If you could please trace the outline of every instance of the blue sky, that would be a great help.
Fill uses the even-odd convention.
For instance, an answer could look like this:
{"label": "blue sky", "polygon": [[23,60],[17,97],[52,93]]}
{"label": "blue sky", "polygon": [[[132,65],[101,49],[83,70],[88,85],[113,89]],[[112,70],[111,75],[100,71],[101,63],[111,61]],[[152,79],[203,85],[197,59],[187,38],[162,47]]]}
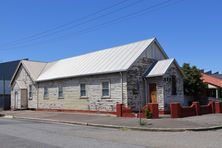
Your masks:
{"label": "blue sky", "polygon": [[[105,48],[154,37],[157,38],[169,56],[176,58],[179,63],[190,63],[204,69],[222,72],[222,64],[221,60],[222,50],[222,0],[172,0],[170,1],[164,0],[73,0],[2,0],[0,2],[0,62],[26,58],[39,61],[52,61],[63,58],[82,54]],[[40,36],[36,36],[40,33],[51,29],[52,32],[48,31],[46,35]],[[55,33],[54,28],[62,25],[66,28],[59,27],[59,31]],[[125,18],[128,14],[134,14],[134,17]],[[147,9],[146,13],[135,15],[140,12]],[[121,21],[116,22],[111,20],[116,20],[119,17]],[[66,27],[64,24],[68,24]]]}

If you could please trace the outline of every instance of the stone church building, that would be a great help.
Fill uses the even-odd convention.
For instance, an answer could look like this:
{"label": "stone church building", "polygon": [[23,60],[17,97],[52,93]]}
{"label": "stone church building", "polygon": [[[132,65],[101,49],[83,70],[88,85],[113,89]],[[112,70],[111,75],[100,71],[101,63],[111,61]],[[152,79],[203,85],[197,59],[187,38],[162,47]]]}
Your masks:
{"label": "stone church building", "polygon": [[101,111],[112,112],[116,111],[116,103],[122,103],[136,111],[138,111],[140,107],[150,102],[159,104],[159,110],[164,112],[169,110],[169,103],[175,101],[183,103],[184,98],[183,89],[183,74],[175,59],[169,59],[157,40],[154,38],[129,44],[106,49],[82,55],[51,62],[39,62],[24,60],[21,61],[11,81],[11,109],[50,109],[73,110]]}

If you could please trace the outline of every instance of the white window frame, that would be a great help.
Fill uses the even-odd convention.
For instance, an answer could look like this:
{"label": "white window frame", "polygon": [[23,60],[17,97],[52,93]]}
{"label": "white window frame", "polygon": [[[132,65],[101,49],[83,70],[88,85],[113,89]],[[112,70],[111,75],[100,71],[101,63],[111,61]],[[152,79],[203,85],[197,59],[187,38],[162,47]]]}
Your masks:
{"label": "white window frame", "polygon": [[[64,99],[64,90],[62,86],[59,86],[58,89],[58,99]],[[60,96],[60,90],[62,90],[62,96]]]}
{"label": "white window frame", "polygon": [[[29,100],[32,100],[33,96],[33,85],[30,84],[29,87],[29,91],[28,89],[29,95]],[[31,95],[30,96],[30,94],[31,94]]]}
{"label": "white window frame", "polygon": [[[48,87],[44,87],[43,98],[45,99],[49,99],[49,91]],[[46,93],[46,89],[47,91],[47,96]]]}
{"label": "white window frame", "polygon": [[[101,82],[101,94],[102,98],[110,98],[111,94],[111,90],[110,87],[111,89],[110,85],[111,85],[109,80],[105,80]],[[108,96],[104,96],[103,93],[103,83],[106,83],[107,81],[108,85],[109,95]]]}
{"label": "white window frame", "polygon": [[[80,98],[88,98],[88,93],[87,84],[85,83],[80,83],[79,88],[80,86]],[[82,85],[84,84],[85,86],[85,90],[84,90],[85,92],[85,96],[82,96],[81,91],[82,91],[81,86]]]}

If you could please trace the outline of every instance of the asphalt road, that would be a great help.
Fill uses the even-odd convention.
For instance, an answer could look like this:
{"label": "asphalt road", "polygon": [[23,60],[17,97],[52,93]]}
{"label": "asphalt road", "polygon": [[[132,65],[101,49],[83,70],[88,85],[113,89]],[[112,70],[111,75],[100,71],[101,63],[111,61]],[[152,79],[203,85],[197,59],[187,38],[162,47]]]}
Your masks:
{"label": "asphalt road", "polygon": [[0,148],[59,148],[63,147],[72,148],[118,148],[152,148],[156,147],[173,148],[218,148],[222,147],[222,130],[213,131],[197,132],[154,132],[132,131],[125,129],[117,130],[119,129],[113,129],[90,127],[85,126],[69,125],[60,124],[42,123],[33,122],[29,120],[25,120],[11,119],[0,118]]}

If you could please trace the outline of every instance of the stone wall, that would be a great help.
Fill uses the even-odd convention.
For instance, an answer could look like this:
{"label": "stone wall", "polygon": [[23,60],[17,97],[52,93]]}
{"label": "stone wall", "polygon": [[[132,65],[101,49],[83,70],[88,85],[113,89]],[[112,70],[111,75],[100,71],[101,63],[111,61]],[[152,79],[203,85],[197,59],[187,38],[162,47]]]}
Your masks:
{"label": "stone wall", "polygon": [[[90,76],[82,77],[57,80],[45,82],[39,82],[39,92],[38,107],[41,109],[61,109],[84,110],[88,110],[109,111],[115,111],[116,109],[116,104],[117,102],[122,103],[122,97],[121,99],[122,93],[121,81],[121,77],[120,73],[113,73],[115,74],[110,74]],[[102,85],[101,85],[103,81],[109,81],[110,83],[110,97],[108,98],[103,98],[102,95]],[[127,97],[126,78],[126,74],[123,74],[123,103],[127,103]],[[87,97],[85,98],[81,98],[80,95],[80,85],[81,83],[85,83],[87,88]],[[63,89],[64,98],[59,98],[58,95],[58,88],[59,86],[64,88]],[[44,98],[44,87],[48,88],[49,95],[48,99]]]}
{"label": "stone wall", "polygon": [[[158,60],[148,58],[147,49],[133,64],[128,70],[127,73],[127,85],[128,99],[128,103],[127,105],[134,111],[139,111],[139,109],[140,107],[145,105],[146,97],[145,91],[146,93],[145,86],[145,81],[143,77],[145,72],[152,64]],[[139,89],[141,90],[138,90],[137,84],[137,80],[139,83]]]}
{"label": "stone wall", "polygon": [[[22,94],[19,87],[16,82],[17,81],[23,81],[28,92],[29,85],[33,85],[33,97],[29,100],[28,101],[28,108],[36,108],[37,106],[37,86],[34,84],[29,75],[23,66],[22,64],[21,67],[20,67],[18,72],[15,78],[15,80],[12,85],[11,94],[11,108],[14,108],[15,106],[15,93],[17,90],[19,99],[17,102],[19,107],[20,106],[26,106],[26,104],[22,105],[21,102],[21,98],[22,100],[21,96]],[[23,102],[25,102],[24,100]]]}
{"label": "stone wall", "polygon": [[[140,107],[150,102],[149,89],[149,84],[155,83],[157,88],[157,99],[159,110],[165,111],[169,111],[170,103],[171,102],[175,101],[180,102],[182,105],[184,100],[183,83],[183,77],[179,70],[177,68],[174,63],[172,64],[164,76],[148,78],[146,82],[142,77],[145,71],[154,64],[157,60],[148,58],[146,57],[146,53],[143,53],[137,61],[131,66],[127,72],[127,80],[128,102],[128,106],[132,108],[133,111],[138,111]],[[164,81],[164,78],[168,77],[172,78],[172,74],[176,76],[177,95],[172,95],[172,81]],[[139,83],[140,93],[137,88],[137,79],[139,79]]]}
{"label": "stone wall", "polygon": [[172,81],[164,81],[164,106],[165,110],[169,110],[170,106],[169,104],[172,102],[178,102],[182,104],[184,103],[184,96],[183,81],[183,77],[182,75],[178,69],[175,65],[174,63],[173,63],[168,70],[164,76],[164,78],[171,78],[172,75],[176,76],[176,95],[172,95]]}
{"label": "stone wall", "polygon": [[[146,85],[150,86],[148,85],[154,83],[156,84],[157,100],[159,110],[164,110],[164,98],[165,100],[164,95],[164,83],[163,78],[161,75],[160,77],[156,77],[148,78],[147,81],[148,84]],[[151,100],[150,96],[149,95],[149,91],[148,93],[148,102],[152,101]],[[149,90],[149,88],[147,89]]]}
{"label": "stone wall", "polygon": [[[153,64],[159,60],[161,60],[167,58],[162,52],[159,46],[154,42],[139,56],[139,57],[131,66],[128,70],[127,73],[127,83],[128,99],[128,103],[127,105],[132,108],[133,111],[139,111],[140,106],[144,106],[147,102],[148,94],[148,88],[146,83],[150,83],[143,78],[144,74],[149,68],[153,66]],[[157,83],[160,85],[157,85],[158,97],[160,101],[164,98],[163,95],[163,85],[161,81],[157,81]],[[137,79],[139,80],[139,84],[140,92],[137,88]],[[163,104],[162,102],[159,106],[161,108],[162,108]],[[152,80],[155,81],[155,80],[156,79]]]}

